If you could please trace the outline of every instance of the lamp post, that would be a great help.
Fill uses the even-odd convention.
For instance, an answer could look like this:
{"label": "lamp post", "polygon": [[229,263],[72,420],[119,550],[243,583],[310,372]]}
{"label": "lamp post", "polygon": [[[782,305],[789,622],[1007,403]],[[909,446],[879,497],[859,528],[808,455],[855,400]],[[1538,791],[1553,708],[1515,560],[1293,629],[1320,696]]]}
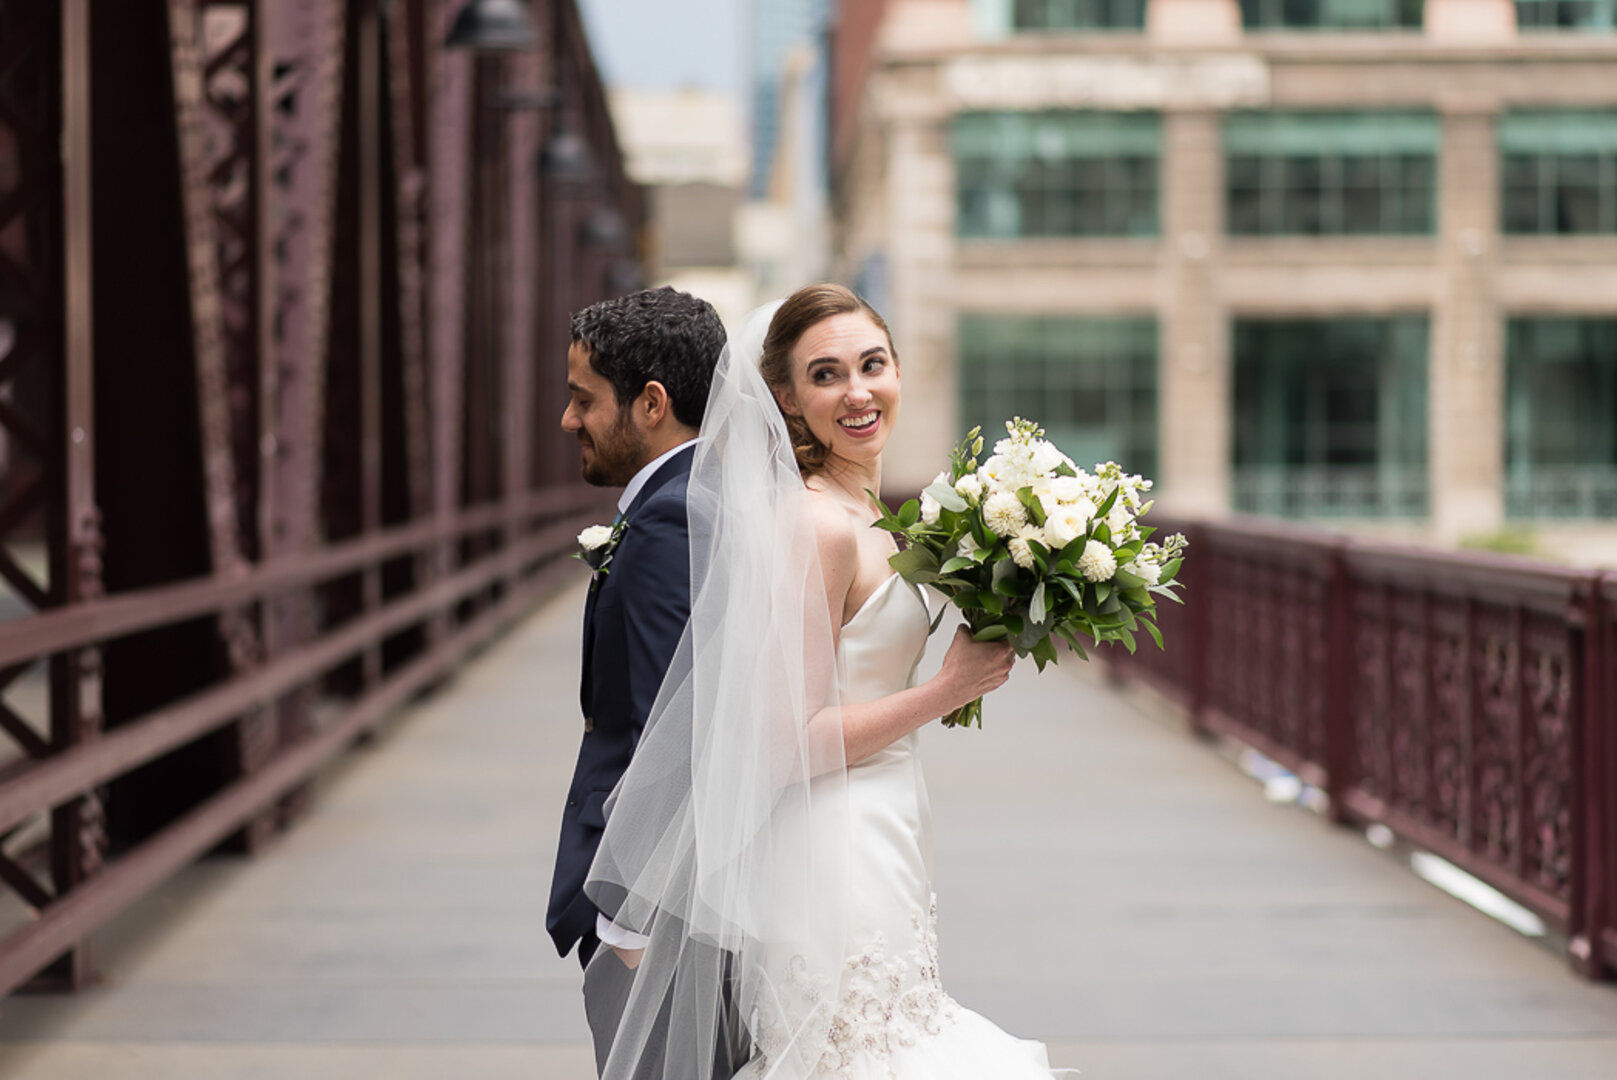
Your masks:
{"label": "lamp post", "polygon": [[476,51],[531,51],[538,47],[538,38],[528,6],[521,0],[470,0],[458,13],[445,40],[447,48],[464,48]]}

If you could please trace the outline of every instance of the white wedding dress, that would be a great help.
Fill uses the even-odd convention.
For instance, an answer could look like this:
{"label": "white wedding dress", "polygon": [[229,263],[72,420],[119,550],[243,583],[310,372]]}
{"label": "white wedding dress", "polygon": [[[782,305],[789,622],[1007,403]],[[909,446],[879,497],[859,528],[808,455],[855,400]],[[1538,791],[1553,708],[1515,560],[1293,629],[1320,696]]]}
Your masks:
{"label": "white wedding dress", "polygon": [[[911,733],[847,770],[847,790],[853,848],[843,903],[851,948],[842,973],[828,1045],[815,1076],[867,1080],[1048,1080],[1053,1075],[1043,1044],[1014,1038],[949,998],[940,980],[931,869],[931,818],[927,791],[917,751],[918,733]],[[841,631],[837,657],[841,699],[845,705],[871,701],[912,686],[929,634],[929,614],[919,589],[895,574],[882,583]],[[767,1076],[771,1036],[766,1020],[757,1040],[761,1053],[739,1074],[737,1080]],[[816,988],[802,988],[808,997],[824,993]]]}

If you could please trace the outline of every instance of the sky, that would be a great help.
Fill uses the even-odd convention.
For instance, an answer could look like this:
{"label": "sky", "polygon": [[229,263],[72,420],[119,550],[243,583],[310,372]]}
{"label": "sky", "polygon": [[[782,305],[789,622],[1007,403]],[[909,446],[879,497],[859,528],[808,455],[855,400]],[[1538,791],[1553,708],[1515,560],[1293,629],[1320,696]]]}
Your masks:
{"label": "sky", "polygon": [[596,60],[608,85],[639,89],[665,90],[689,87],[740,91],[744,24],[740,0],[580,0]]}

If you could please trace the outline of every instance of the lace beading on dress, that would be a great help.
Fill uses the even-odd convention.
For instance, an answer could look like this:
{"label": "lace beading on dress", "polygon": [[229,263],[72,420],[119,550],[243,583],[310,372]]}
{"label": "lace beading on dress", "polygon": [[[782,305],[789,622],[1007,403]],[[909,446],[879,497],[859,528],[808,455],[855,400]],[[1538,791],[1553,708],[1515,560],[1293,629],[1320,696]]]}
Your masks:
{"label": "lace beading on dress", "polygon": [[[910,910],[915,939],[912,947],[899,954],[890,953],[886,935],[879,932],[864,949],[849,957],[816,1076],[838,1076],[848,1073],[863,1054],[885,1064],[900,1047],[914,1047],[922,1036],[937,1035],[958,1015],[958,1006],[943,990],[938,964],[937,911],[934,897],[927,912]],[[812,984],[803,977],[804,966],[796,962],[789,964],[785,982],[799,1002],[811,1010],[827,997],[825,986]],[[764,1023],[757,1043],[766,1056],[785,1042],[784,1033],[777,1024]]]}

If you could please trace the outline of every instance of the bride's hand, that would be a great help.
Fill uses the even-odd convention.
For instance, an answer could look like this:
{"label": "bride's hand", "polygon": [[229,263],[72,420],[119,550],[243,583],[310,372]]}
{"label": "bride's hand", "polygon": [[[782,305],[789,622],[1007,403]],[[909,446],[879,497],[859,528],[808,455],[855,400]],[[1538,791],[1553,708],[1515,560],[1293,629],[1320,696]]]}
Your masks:
{"label": "bride's hand", "polygon": [[937,676],[948,689],[952,702],[949,711],[983,696],[1002,685],[1008,678],[1015,660],[1015,654],[1010,644],[1004,641],[980,642],[973,640],[969,629],[962,624],[957,630]]}

